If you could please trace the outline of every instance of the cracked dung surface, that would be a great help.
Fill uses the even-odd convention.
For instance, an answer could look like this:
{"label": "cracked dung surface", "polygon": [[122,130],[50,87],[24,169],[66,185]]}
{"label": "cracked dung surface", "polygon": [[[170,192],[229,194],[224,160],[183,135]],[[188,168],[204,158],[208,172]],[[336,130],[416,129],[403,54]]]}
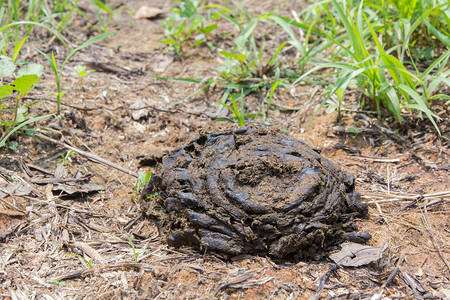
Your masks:
{"label": "cracked dung surface", "polygon": [[143,196],[147,214],[155,218],[162,238],[170,245],[176,247],[185,245],[230,256],[244,254],[267,255],[278,258],[294,257],[299,259],[314,258],[344,240],[365,241],[371,237],[364,233],[355,233],[354,216],[365,216],[368,207],[359,202],[359,195],[354,190],[354,178],[307,146],[304,142],[261,128],[245,127],[220,133],[200,134],[195,140],[184,146],[179,147],[163,160],[161,173],[153,177],[144,190]]}

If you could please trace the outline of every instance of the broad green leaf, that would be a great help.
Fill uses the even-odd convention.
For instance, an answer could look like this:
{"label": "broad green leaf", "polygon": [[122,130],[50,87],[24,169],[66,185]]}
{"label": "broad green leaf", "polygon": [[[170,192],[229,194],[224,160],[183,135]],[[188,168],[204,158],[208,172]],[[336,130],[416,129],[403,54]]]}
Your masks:
{"label": "broad green leaf", "polygon": [[231,60],[235,59],[236,60],[238,59],[236,55],[236,54],[230,52],[224,51],[219,51],[220,54]]}
{"label": "broad green leaf", "polygon": [[210,25],[202,29],[202,31],[203,33],[208,34],[212,31],[216,29],[218,26],[217,24],[214,24]]}
{"label": "broad green leaf", "polygon": [[26,116],[28,115],[27,113],[28,109],[22,106],[17,109],[16,122],[17,123],[23,123],[21,122],[25,121]]}
{"label": "broad green leaf", "polygon": [[0,56],[0,78],[11,76],[14,72],[16,68],[16,66],[13,62],[11,58],[4,56]]}
{"label": "broad green leaf", "polygon": [[242,63],[245,62],[246,58],[247,60],[247,55],[243,54],[238,54],[236,57],[238,61]]}
{"label": "broad green leaf", "polygon": [[30,63],[20,68],[16,75],[19,77],[25,75],[29,75],[34,74],[38,76],[39,78],[44,72],[44,68],[42,65],[35,63]]}
{"label": "broad green leaf", "polygon": [[158,41],[160,42],[168,45],[172,45],[175,44],[175,40],[173,39],[167,39],[163,40]]}
{"label": "broad green leaf", "polygon": [[24,75],[18,78],[11,84],[14,88],[14,90],[20,91],[19,92],[19,97],[22,97],[29,92],[33,88],[36,83],[40,82],[40,80],[37,75],[33,74],[29,75]]}
{"label": "broad green leaf", "polygon": [[189,1],[182,2],[180,5],[180,16],[185,18],[189,18],[196,14],[197,12],[196,6],[194,4],[191,0],[187,0]]}
{"label": "broad green leaf", "polygon": [[205,33],[201,33],[197,34],[194,38],[197,42],[195,43],[196,45],[200,44],[204,41],[206,36]]}
{"label": "broad green leaf", "polygon": [[12,86],[8,85],[2,85],[4,86],[0,86],[0,99],[1,99],[9,95],[13,94],[14,88]]}

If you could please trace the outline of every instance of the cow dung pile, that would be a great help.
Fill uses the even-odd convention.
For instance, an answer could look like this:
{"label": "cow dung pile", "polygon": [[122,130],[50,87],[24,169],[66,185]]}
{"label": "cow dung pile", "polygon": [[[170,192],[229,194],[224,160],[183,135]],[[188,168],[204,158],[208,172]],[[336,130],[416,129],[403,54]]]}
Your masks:
{"label": "cow dung pile", "polygon": [[178,148],[163,160],[160,173],[153,176],[143,191],[145,212],[155,219],[161,236],[171,247],[190,246],[203,251],[210,251],[229,257],[244,254],[261,255],[284,259],[288,258],[307,259],[316,258],[345,240],[358,241],[367,241],[371,235],[356,232],[355,217],[361,217],[367,214],[367,206],[359,201],[359,194],[354,190],[355,178],[310,148],[302,141],[263,128],[253,127],[244,127],[219,133],[202,133],[191,142]]}

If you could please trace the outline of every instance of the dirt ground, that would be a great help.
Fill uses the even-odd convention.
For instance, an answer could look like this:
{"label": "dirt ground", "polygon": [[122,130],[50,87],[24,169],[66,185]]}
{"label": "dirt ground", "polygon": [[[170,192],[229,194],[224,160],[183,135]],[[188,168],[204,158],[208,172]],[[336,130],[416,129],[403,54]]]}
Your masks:
{"label": "dirt ground", "polygon": [[[155,225],[142,215],[141,204],[131,184],[136,184],[135,177],[80,154],[71,155],[64,167],[60,154],[66,155],[68,148],[37,136],[16,135],[20,147],[14,151],[2,148],[0,154],[0,298],[5,299],[188,299],[364,299],[423,298],[450,299],[450,142],[438,137],[430,124],[415,117],[407,116],[403,125],[378,121],[375,113],[358,111],[354,93],[344,100],[347,109],[342,120],[336,124],[336,114],[319,113],[310,124],[311,116],[322,100],[321,88],[300,84],[290,90],[280,90],[273,102],[289,106],[293,110],[273,109],[269,115],[272,128],[304,141],[357,178],[357,189],[369,206],[368,217],[356,221],[359,228],[372,234],[369,246],[387,246],[382,259],[365,266],[336,268],[331,260],[296,262],[275,261],[267,257],[241,256],[228,261],[210,253],[200,253],[188,248],[175,249],[161,243]],[[39,122],[40,131],[53,139],[98,156],[134,172],[150,169],[155,173],[163,156],[197,135],[200,130],[214,131],[234,127],[230,122],[216,122],[221,90],[218,85],[177,105],[173,105],[202,86],[194,83],[164,81],[154,77],[208,78],[217,74],[215,67],[221,63],[219,55],[205,47],[188,48],[182,60],[177,60],[156,41],[164,38],[161,22],[170,8],[170,1],[128,1],[118,11],[118,20],[111,25],[110,31],[118,31],[115,35],[76,54],[64,71],[63,88],[71,90],[63,97],[62,119],[52,118]],[[54,77],[47,65],[45,75],[26,101],[44,100],[30,107],[33,116],[56,112]],[[290,10],[301,10],[300,1],[266,1],[248,1],[247,7],[261,12],[282,2],[288,4],[280,8],[279,14],[290,16]],[[160,18],[134,20],[132,13],[145,4],[165,10]],[[443,134],[450,136],[449,107],[441,103],[433,108],[443,120],[440,125]],[[68,52],[56,41],[35,47],[47,52],[54,50],[58,61],[62,61]],[[96,70],[81,81],[74,71],[77,63]],[[246,101],[248,112],[257,111],[260,101],[258,95],[250,95]],[[92,30],[81,24],[71,30],[83,39],[93,34]],[[216,36],[219,49],[230,49],[232,36]],[[46,63],[31,47],[21,58]],[[286,37],[271,28],[275,43]],[[225,21],[220,30],[231,32],[232,28]],[[359,133],[348,131],[349,126],[361,128]]]}

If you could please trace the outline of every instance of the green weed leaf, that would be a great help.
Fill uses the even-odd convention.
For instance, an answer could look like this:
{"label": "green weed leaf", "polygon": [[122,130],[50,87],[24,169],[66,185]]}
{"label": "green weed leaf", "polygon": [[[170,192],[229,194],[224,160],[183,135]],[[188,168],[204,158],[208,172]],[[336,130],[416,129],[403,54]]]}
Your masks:
{"label": "green weed leaf", "polygon": [[19,77],[26,75],[30,75],[34,74],[39,77],[44,73],[44,68],[42,65],[35,63],[29,63],[18,70],[17,75]]}
{"label": "green weed leaf", "polygon": [[14,88],[14,90],[19,91],[19,97],[22,97],[26,94],[32,89],[33,89],[35,84],[39,82],[40,82],[40,80],[36,74],[31,74],[29,75],[24,75],[16,79],[12,84]]}
{"label": "green weed leaf", "polygon": [[202,31],[203,33],[208,34],[212,31],[216,29],[217,29],[218,25],[217,24],[213,24],[211,25],[210,25],[202,29]]}
{"label": "green weed leaf", "polygon": [[20,124],[12,129],[0,142],[0,148],[4,147],[7,140],[12,134],[24,126],[25,126],[31,123],[38,121],[42,119],[47,118],[53,115],[54,114],[50,114],[48,115],[41,116],[34,118],[30,119]]}
{"label": "green weed leaf", "polygon": [[0,56],[0,78],[11,76],[14,72],[16,68],[16,66],[13,62],[11,58],[4,56]]}
{"label": "green weed leaf", "polygon": [[12,94],[14,90],[15,89],[11,86],[9,85],[3,85],[5,86],[0,86],[0,99],[1,99],[5,97]]}

